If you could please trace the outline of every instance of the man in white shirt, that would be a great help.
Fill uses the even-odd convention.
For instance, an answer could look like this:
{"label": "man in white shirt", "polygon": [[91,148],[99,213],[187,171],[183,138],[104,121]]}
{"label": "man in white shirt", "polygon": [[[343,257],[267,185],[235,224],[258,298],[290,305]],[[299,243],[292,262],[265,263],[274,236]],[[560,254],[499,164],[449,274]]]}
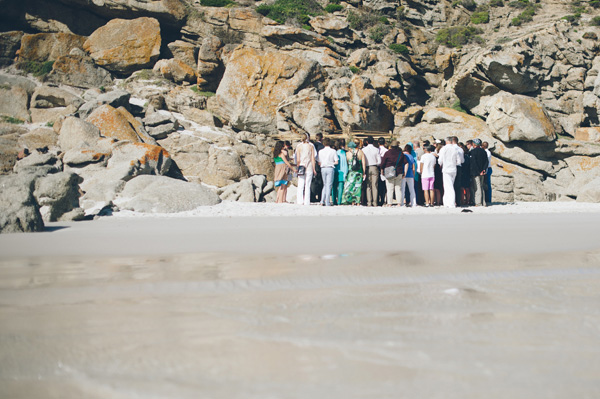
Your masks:
{"label": "man in white shirt", "polygon": [[331,142],[329,138],[324,138],[323,143],[324,147],[318,153],[319,163],[323,180],[323,186],[321,194],[321,205],[330,206],[332,205],[331,198],[335,167],[339,163],[339,158],[336,151],[330,147]]}
{"label": "man in white shirt", "polygon": [[445,207],[453,208],[456,207],[455,198],[454,182],[457,174],[457,166],[459,163],[459,157],[458,152],[454,146],[452,146],[452,137],[446,137],[446,145],[440,150],[438,160],[439,163],[442,168],[444,193],[443,199],[443,203]]}
{"label": "man in white shirt", "polygon": [[374,145],[374,139],[372,136],[368,136],[366,140],[368,145],[362,149],[367,164],[365,169],[366,175],[366,183],[367,187],[366,194],[367,206],[377,206],[378,192],[378,185],[380,172],[379,171],[379,166],[381,163],[381,157],[378,149]]}

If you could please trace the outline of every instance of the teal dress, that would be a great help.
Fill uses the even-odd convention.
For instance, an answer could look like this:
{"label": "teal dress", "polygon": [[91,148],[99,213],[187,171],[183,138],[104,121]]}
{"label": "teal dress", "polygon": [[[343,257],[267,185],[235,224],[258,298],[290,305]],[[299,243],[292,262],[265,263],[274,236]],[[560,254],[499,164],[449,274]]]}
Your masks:
{"label": "teal dress", "polygon": [[344,185],[341,204],[343,205],[360,204],[361,200],[363,177],[363,171],[362,162],[357,159],[357,152],[353,152],[353,157],[351,163],[348,167],[348,171]]}

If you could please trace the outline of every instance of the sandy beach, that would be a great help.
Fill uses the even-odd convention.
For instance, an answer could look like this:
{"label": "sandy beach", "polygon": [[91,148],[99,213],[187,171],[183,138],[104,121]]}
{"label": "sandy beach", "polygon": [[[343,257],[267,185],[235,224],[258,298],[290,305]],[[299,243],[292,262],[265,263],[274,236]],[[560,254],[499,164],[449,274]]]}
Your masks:
{"label": "sandy beach", "polygon": [[459,209],[385,209],[227,203],[175,216],[122,213],[88,222],[50,224],[45,233],[0,235],[0,397],[7,398],[465,398],[600,398],[600,273],[599,206],[592,204],[563,203],[501,205],[464,213]]}

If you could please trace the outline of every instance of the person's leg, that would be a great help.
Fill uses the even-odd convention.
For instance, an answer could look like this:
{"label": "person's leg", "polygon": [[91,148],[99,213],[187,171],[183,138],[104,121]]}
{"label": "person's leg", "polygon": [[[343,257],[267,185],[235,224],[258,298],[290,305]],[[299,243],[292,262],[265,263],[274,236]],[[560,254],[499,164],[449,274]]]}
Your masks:
{"label": "person's leg", "polygon": [[333,182],[334,168],[326,168],[322,170],[322,174],[323,178],[324,186],[322,193],[322,198],[321,202],[328,206],[332,206],[331,195]]}
{"label": "person's leg", "polygon": [[394,186],[394,179],[387,179],[385,182],[386,187],[386,191],[387,205],[390,206],[393,204]]}
{"label": "person's leg", "polygon": [[337,192],[338,190],[338,196],[337,205],[341,205],[342,203],[342,199],[344,188],[345,181],[339,181],[338,183],[338,187]]}
{"label": "person's leg", "polygon": [[[297,185],[298,183],[297,190],[297,204],[301,205],[304,204],[304,198],[305,192],[304,192],[306,184],[306,174],[302,176],[298,176],[298,180]],[[307,194],[310,195],[310,192]]]}
{"label": "person's leg", "polygon": [[486,204],[491,204],[492,198],[492,190],[491,181],[492,169],[491,167],[487,169],[485,177],[486,186],[485,195]]}
{"label": "person's leg", "polygon": [[312,181],[314,176],[312,171],[311,169],[309,173],[308,169],[306,175],[304,193],[305,193],[304,198],[304,205],[310,205],[310,198],[311,200],[310,192]]}
{"label": "person's leg", "polygon": [[371,182],[372,186],[373,196],[373,201],[372,206],[376,207],[377,205],[378,207],[379,189],[379,185],[380,175],[379,168],[375,166],[376,167],[370,167]]}
{"label": "person's leg", "polygon": [[444,206],[452,208],[456,206],[455,202],[454,179],[457,173],[443,173],[443,181],[444,191],[443,202]]}
{"label": "person's leg", "polygon": [[411,207],[416,207],[417,203],[417,200],[415,190],[414,178],[408,178],[408,185],[410,196],[410,203]]}
{"label": "person's leg", "polygon": [[399,206],[404,206],[405,200],[406,190],[406,186],[407,182],[405,177],[402,177],[401,182],[401,194],[400,198],[397,198],[397,199]]}
{"label": "person's leg", "polygon": [[287,201],[287,190],[288,186],[287,185],[283,185],[280,187],[280,191],[282,191],[282,197],[281,195],[282,201],[282,203],[286,203]]}
{"label": "person's leg", "polygon": [[477,176],[476,179],[476,205],[484,206],[486,205],[484,188],[484,184],[485,176]]}

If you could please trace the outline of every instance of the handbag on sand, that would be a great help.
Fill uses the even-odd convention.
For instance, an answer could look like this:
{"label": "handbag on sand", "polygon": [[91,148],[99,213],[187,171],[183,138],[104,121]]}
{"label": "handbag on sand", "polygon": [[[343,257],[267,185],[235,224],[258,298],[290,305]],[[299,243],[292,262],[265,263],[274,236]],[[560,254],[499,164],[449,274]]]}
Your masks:
{"label": "handbag on sand", "polygon": [[394,178],[398,176],[396,172],[397,171],[397,167],[401,157],[402,157],[402,152],[400,152],[399,156],[396,162],[395,166],[391,166],[384,168],[384,176],[386,179],[390,179]]}

